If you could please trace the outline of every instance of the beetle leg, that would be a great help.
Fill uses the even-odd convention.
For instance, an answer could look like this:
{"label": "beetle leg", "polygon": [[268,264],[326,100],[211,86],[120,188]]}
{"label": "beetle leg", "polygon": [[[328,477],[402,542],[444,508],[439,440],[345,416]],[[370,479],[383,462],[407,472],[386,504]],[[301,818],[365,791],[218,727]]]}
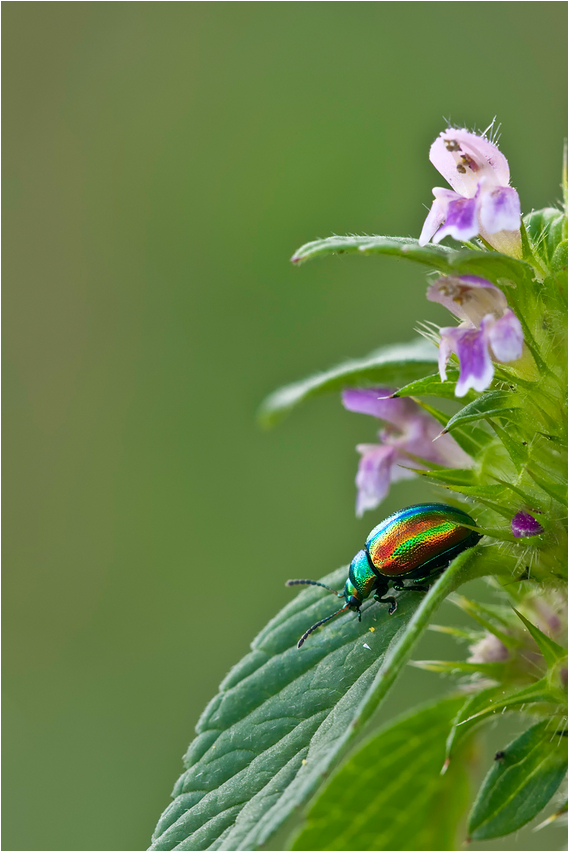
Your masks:
{"label": "beetle leg", "polygon": [[426,585],[421,585],[417,584],[409,586],[404,585],[400,583],[394,583],[393,586],[394,590],[401,591],[405,591],[412,590],[426,592],[429,590],[430,586]]}
{"label": "beetle leg", "polygon": [[388,614],[391,615],[396,611],[397,607],[397,602],[395,598],[391,596],[383,597],[378,594],[375,594],[373,599],[379,603],[389,603]]}

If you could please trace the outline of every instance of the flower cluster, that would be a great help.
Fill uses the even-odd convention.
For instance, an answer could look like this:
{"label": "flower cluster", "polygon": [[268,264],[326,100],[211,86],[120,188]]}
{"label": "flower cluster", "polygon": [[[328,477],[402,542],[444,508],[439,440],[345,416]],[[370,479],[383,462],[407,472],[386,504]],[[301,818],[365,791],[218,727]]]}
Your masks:
{"label": "flower cluster", "polygon": [[[479,235],[495,248],[515,257],[520,256],[520,201],[516,190],[509,186],[509,167],[506,158],[484,134],[477,135],[464,129],[449,128],[441,133],[430,148],[430,160],[454,189],[434,187],[435,199],[423,227],[418,244],[425,245],[431,238],[436,244],[448,235],[465,242]],[[438,277],[427,289],[427,299],[441,304],[460,320],[459,326],[440,328],[439,353],[439,372],[442,381],[447,379],[447,364],[453,353],[459,360],[460,372],[454,395],[464,397],[470,389],[480,392],[488,388],[493,380],[496,363],[516,362],[524,352],[524,337],[520,321],[508,304],[505,294],[491,281],[476,275],[447,276]],[[468,468],[472,461],[449,435],[441,436],[437,422],[411,399],[390,399],[390,390],[378,389],[345,389],[342,396],[344,405],[348,410],[373,415],[387,424],[378,433],[380,444],[358,444],[357,449],[361,456],[356,481],[357,490],[356,513],[359,517],[367,510],[375,508],[386,496],[390,483],[413,475],[409,469],[410,458],[417,458],[449,467]],[[514,530],[514,535],[537,534]]]}

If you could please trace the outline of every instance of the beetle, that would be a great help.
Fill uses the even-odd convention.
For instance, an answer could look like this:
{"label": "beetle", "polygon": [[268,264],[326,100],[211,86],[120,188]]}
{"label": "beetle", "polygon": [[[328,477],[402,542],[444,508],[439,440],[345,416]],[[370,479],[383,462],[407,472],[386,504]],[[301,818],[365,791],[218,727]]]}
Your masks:
{"label": "beetle", "polygon": [[[411,506],[395,512],[375,527],[367,537],[364,548],[358,552],[351,562],[343,591],[339,592],[317,581],[302,579],[287,581],[286,586],[305,584],[319,586],[345,599],[344,605],[334,613],[310,627],[299,640],[297,647],[301,647],[308,636],[320,626],[347,610],[356,611],[361,622],[361,603],[373,593],[374,601],[388,604],[388,614],[393,614],[397,608],[397,599],[387,594],[390,583],[395,591],[411,590],[427,591],[429,586],[425,583],[442,572],[459,553],[475,545],[482,536],[470,528],[476,526],[475,521],[463,510],[445,504],[426,503]],[[411,586],[403,584],[405,580],[413,582]]]}

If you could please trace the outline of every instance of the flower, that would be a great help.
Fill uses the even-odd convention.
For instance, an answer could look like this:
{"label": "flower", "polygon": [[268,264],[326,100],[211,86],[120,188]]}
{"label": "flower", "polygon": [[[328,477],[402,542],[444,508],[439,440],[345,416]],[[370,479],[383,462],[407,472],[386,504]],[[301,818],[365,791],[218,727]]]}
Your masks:
{"label": "flower", "polygon": [[518,511],[511,521],[511,529],[513,534],[516,538],[539,535],[544,531],[541,525],[532,515],[524,511]]}
{"label": "flower", "polygon": [[520,322],[508,305],[503,292],[489,281],[478,276],[440,277],[428,289],[426,298],[443,305],[463,322],[457,327],[440,328],[439,371],[442,380],[446,380],[446,365],[453,351],[457,354],[460,364],[460,375],[455,390],[456,396],[461,397],[471,388],[481,392],[490,385],[494,372],[493,359],[505,363],[520,359],[523,349],[523,334]]}
{"label": "flower", "polygon": [[520,228],[521,218],[520,201],[517,191],[509,185],[509,166],[507,160],[497,147],[483,135],[479,136],[464,129],[449,128],[440,134],[430,148],[429,159],[453,189],[433,187],[434,202],[424,224],[419,240],[419,245],[426,245],[431,239],[438,244],[445,236],[449,235],[460,241],[467,241],[479,235],[497,250],[521,258],[521,243]]}
{"label": "flower", "polygon": [[392,391],[384,388],[364,389],[347,388],[342,393],[343,406],[348,410],[373,416],[386,422],[384,428],[377,433],[382,444],[360,444],[356,448],[361,455],[356,481],[357,490],[356,515],[361,518],[365,511],[377,507],[388,493],[391,482],[412,477],[413,472],[399,465],[411,464],[424,468],[417,462],[409,458],[408,454],[442,465],[459,468],[470,467],[473,461],[448,433],[433,443],[440,433],[440,426],[434,418],[409,398],[393,399],[389,398]]}
{"label": "flower", "polygon": [[485,631],[485,635],[480,641],[473,645],[469,646],[469,651],[472,653],[466,662],[473,663],[503,662],[508,659],[508,651],[506,647],[498,637],[492,633]]}

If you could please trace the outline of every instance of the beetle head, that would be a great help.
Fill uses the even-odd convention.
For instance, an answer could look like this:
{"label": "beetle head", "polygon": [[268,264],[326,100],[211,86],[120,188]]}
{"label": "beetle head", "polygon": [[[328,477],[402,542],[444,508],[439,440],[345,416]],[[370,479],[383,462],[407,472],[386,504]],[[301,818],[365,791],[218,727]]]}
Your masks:
{"label": "beetle head", "polygon": [[348,577],[344,586],[343,595],[350,610],[359,610],[362,601],[359,591]]}

